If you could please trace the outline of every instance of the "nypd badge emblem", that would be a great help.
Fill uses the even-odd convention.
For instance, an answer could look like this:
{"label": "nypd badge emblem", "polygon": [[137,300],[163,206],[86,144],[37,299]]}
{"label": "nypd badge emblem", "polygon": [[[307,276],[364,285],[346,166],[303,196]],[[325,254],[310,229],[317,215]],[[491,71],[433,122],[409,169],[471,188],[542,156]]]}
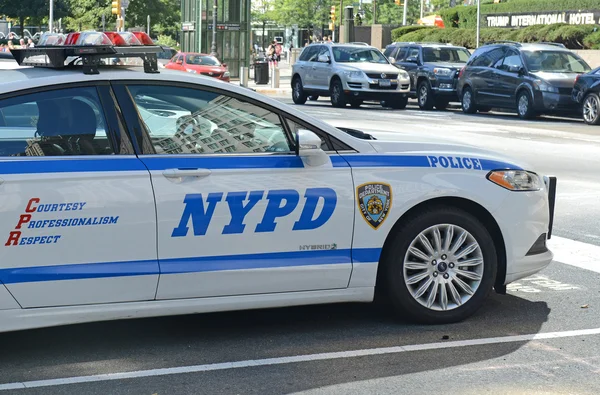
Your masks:
{"label": "nypd badge emblem", "polygon": [[380,183],[366,183],[357,187],[357,200],[361,214],[367,223],[374,229],[376,229],[384,222],[391,207],[392,201],[392,190],[390,184]]}

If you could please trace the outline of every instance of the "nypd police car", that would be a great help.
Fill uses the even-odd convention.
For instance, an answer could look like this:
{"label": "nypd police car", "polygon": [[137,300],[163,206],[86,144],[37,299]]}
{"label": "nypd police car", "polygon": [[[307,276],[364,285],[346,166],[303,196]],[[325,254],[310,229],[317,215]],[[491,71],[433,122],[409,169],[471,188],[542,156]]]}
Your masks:
{"label": "nypd police car", "polygon": [[[493,153],[458,145],[427,142],[380,141],[358,131],[337,129],[277,101],[236,86],[200,76],[157,69],[155,54],[163,49],[150,45],[116,46],[114,39],[102,37],[86,41],[84,34],[54,44],[13,52],[20,65],[32,66],[4,72],[0,87],[0,229],[3,238],[0,263],[0,332],[94,321],[324,303],[373,302],[376,292],[390,303],[390,313],[425,323],[437,324],[464,320],[481,307],[490,291],[504,293],[507,284],[544,269],[554,257],[545,242],[551,236],[556,179],[535,173],[532,169]],[[101,66],[106,57],[140,58],[144,67]]]}

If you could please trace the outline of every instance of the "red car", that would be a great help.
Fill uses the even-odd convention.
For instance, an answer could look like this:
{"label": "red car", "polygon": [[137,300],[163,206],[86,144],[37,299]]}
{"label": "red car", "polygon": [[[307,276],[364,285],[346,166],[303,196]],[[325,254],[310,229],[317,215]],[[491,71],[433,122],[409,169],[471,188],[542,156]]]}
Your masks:
{"label": "red car", "polygon": [[223,81],[230,82],[230,73],[227,68],[227,65],[222,63],[215,57],[207,54],[195,53],[185,53],[181,52],[172,58],[165,66],[165,68],[170,69],[191,72],[189,73],[199,74],[216,78]]}

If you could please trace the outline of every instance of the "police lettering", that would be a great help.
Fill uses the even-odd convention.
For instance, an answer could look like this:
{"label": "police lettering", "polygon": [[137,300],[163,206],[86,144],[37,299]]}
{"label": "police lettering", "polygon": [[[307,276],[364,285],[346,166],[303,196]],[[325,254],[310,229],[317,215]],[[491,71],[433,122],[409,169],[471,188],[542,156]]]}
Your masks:
{"label": "police lettering", "polygon": [[[337,196],[334,190],[330,188],[309,188],[305,192],[302,200],[299,191],[288,189],[261,191],[251,191],[231,192],[223,199],[224,194],[220,192],[205,194],[187,194],[183,200],[184,208],[179,224],[172,230],[171,237],[183,237],[188,235],[190,221],[194,236],[202,236],[206,234],[218,204],[227,204],[231,220],[222,229],[222,234],[242,234],[247,228],[245,220],[249,212],[256,209],[256,207],[261,200],[267,200],[265,210],[261,221],[252,228],[252,232],[259,233],[273,232],[277,229],[278,219],[291,215],[303,201],[303,208],[297,220],[292,227],[293,231],[317,229],[325,224],[334,213],[337,202]],[[320,206],[320,212],[316,212]]]}
{"label": "police lettering", "polygon": [[428,156],[428,160],[431,167],[454,168],[464,169],[479,170],[483,170],[480,160],[475,158],[470,158],[446,156]]}

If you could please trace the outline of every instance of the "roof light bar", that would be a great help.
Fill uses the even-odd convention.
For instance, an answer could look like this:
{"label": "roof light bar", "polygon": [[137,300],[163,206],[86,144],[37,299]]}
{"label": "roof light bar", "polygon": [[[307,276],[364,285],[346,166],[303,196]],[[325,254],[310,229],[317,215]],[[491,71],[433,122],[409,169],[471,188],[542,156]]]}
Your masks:
{"label": "roof light bar", "polygon": [[164,51],[162,47],[154,44],[152,40],[145,32],[112,32],[106,33],[94,31],[85,32],[75,32],[64,35],[53,33],[45,34],[40,40],[38,46],[32,48],[14,49],[10,51],[19,65],[39,67],[62,68],[71,64],[66,65],[65,61],[70,57],[81,58],[84,74],[99,74],[98,67],[102,64],[101,60],[109,58],[130,58],[134,57],[143,59],[145,73],[158,73],[157,54]]}

